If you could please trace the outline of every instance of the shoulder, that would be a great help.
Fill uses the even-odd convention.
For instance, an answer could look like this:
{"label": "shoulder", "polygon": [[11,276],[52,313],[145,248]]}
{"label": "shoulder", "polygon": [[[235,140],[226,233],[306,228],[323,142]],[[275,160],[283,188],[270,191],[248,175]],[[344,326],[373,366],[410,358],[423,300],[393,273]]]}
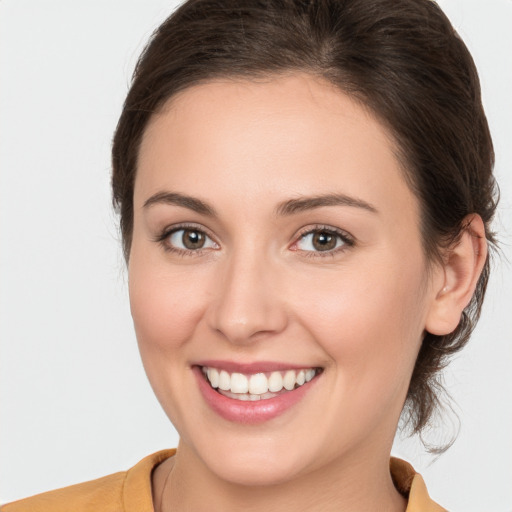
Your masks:
{"label": "shoulder", "polygon": [[50,512],[69,511],[71,506],[75,512],[87,512],[97,510],[100,503],[102,512],[121,511],[123,485],[127,472],[120,472],[108,476],[87,482],[44,493],[2,506],[2,512]]}
{"label": "shoulder", "polygon": [[151,492],[151,472],[161,462],[174,454],[174,450],[163,450],[145,458],[129,470],[112,474],[101,478],[41,494],[5,505],[0,508],[1,512],[67,512],[71,511],[76,512],[130,512],[134,510],[141,512],[153,512],[153,506]]}

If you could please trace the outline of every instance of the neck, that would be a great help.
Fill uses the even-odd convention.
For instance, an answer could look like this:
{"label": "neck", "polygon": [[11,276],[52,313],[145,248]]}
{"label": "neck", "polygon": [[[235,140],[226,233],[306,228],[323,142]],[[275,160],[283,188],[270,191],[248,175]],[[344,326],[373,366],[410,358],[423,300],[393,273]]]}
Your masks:
{"label": "neck", "polygon": [[[155,502],[155,510],[162,512],[180,512],[186,510],[202,510],[205,506],[205,498],[209,510],[213,512],[227,512],[243,510],[247,512],[267,510],[283,512],[301,510],[324,512],[339,510],[359,512],[379,510],[385,512],[403,512],[406,508],[406,501],[396,490],[392,482],[389,470],[389,454],[376,458],[374,453],[362,454],[359,450],[356,457],[348,454],[341,461],[337,460],[319,470],[300,475],[290,480],[270,486],[244,485],[223,480],[208,469],[192,450],[180,443],[177,455],[158,468],[159,472],[155,476],[155,496],[161,496],[161,503]],[[157,490],[161,487],[161,494]]]}

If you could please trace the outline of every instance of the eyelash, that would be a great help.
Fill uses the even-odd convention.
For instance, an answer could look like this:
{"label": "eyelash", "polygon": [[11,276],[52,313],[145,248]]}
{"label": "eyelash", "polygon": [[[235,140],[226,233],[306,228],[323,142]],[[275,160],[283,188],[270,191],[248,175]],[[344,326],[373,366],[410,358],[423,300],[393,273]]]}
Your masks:
{"label": "eyelash", "polygon": [[[295,242],[291,245],[296,245],[308,235],[317,232],[323,232],[338,237],[344,244],[340,247],[324,251],[306,251],[298,249],[291,249],[295,251],[301,252],[303,257],[333,257],[339,253],[345,251],[356,244],[353,237],[343,230],[331,226],[321,225],[314,225],[303,229],[298,235]],[[204,228],[194,224],[179,224],[165,229],[156,237],[154,241],[160,244],[166,252],[171,252],[181,256],[200,256],[206,250],[201,248],[196,250],[182,249],[171,246],[168,242],[169,237],[176,232],[183,230],[192,230],[203,234],[217,245],[214,239]]]}
{"label": "eyelash", "polygon": [[214,239],[204,228],[194,224],[180,224],[164,229],[161,234],[156,237],[154,241],[160,244],[166,252],[174,253],[179,256],[200,256],[204,251],[204,249],[191,250],[189,249],[182,249],[174,247],[167,242],[170,236],[175,233],[182,230],[187,230],[196,231],[203,234],[217,245]]}
{"label": "eyelash", "polygon": [[338,228],[326,225],[315,225],[304,228],[299,234],[293,245],[297,244],[308,235],[313,233],[324,232],[337,237],[342,241],[342,245],[340,247],[324,251],[302,251],[299,249],[294,249],[294,250],[303,252],[302,256],[307,258],[328,257],[334,257],[338,254],[347,250],[355,245],[355,239],[348,233]]}

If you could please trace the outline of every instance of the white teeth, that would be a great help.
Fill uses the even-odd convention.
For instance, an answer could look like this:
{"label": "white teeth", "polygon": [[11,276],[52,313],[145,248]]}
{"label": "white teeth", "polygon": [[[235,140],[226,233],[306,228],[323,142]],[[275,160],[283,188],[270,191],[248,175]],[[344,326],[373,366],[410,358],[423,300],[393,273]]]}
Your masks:
{"label": "white teeth", "polygon": [[231,380],[230,375],[226,371],[222,370],[219,375],[219,381],[218,385],[219,389],[226,391],[230,390],[231,384]]}
{"label": "white teeth", "polygon": [[283,378],[280,372],[272,372],[268,380],[268,390],[271,392],[278,392],[282,390],[283,386]]}
{"label": "white teeth", "polygon": [[207,372],[207,376],[210,383],[213,388],[217,388],[219,384],[219,372],[214,368],[208,368]]}
{"label": "white teeth", "polygon": [[287,390],[291,390],[294,389],[296,380],[296,376],[295,371],[291,370],[289,370],[285,373],[283,381],[284,388]]}
{"label": "white teeth", "polygon": [[290,391],[312,380],[315,376],[317,372],[312,368],[299,370],[275,371],[269,374],[261,373],[246,375],[236,372],[231,374],[224,370],[220,370],[212,367],[202,367],[202,371],[213,388],[217,388],[226,396],[246,401],[253,401],[264,399],[272,398],[284,390]]}
{"label": "white teeth", "polygon": [[253,394],[257,394],[259,395],[268,392],[268,380],[266,376],[262,373],[251,375],[249,382],[249,393]]}
{"label": "white teeth", "polygon": [[238,373],[233,373],[231,376],[231,392],[236,393],[247,393],[249,390],[249,383],[248,379],[245,375]]}

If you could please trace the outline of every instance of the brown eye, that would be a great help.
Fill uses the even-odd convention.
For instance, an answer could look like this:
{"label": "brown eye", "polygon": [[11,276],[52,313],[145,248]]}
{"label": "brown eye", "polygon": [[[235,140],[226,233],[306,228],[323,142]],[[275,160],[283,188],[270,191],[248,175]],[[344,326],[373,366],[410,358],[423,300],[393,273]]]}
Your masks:
{"label": "brown eye", "polygon": [[312,253],[325,252],[330,252],[344,247],[353,245],[352,241],[349,237],[338,231],[326,229],[314,229],[302,235],[296,245],[299,250]]}
{"label": "brown eye", "polygon": [[183,246],[191,250],[203,248],[205,242],[205,238],[204,234],[196,230],[191,230],[187,229],[183,231],[182,240]]}
{"label": "brown eye", "polygon": [[168,235],[166,244],[173,249],[189,251],[198,251],[202,249],[218,248],[217,244],[201,230],[193,228],[182,228],[174,230],[170,235]]}
{"label": "brown eye", "polygon": [[313,247],[318,251],[324,251],[331,250],[335,248],[337,243],[337,235],[324,231],[320,231],[313,234],[312,243]]}

